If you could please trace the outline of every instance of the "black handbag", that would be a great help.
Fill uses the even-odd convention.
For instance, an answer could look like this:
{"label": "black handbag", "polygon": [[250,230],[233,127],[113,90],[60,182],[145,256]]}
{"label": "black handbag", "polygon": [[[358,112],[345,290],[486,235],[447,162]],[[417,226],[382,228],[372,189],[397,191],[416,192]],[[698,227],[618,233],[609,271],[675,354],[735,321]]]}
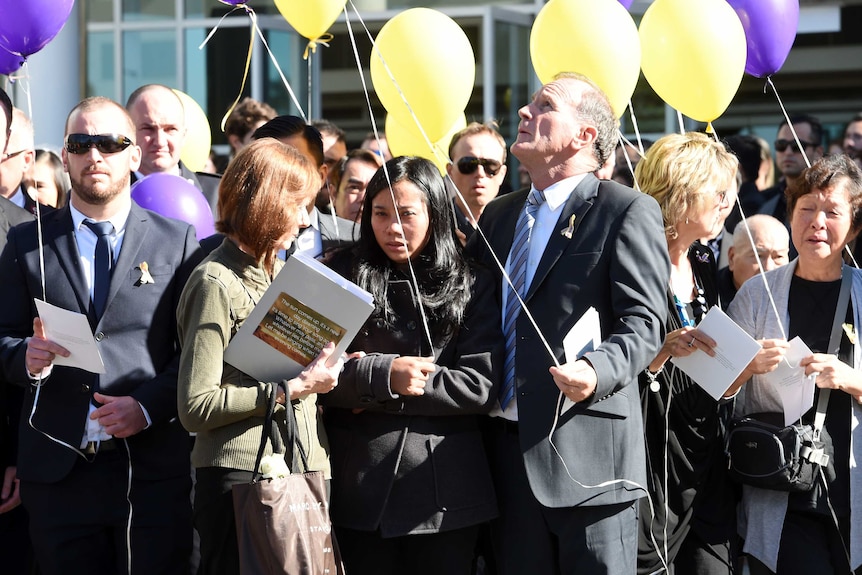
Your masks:
{"label": "black handbag", "polygon": [[[798,421],[785,427],[783,413],[759,413],[732,420],[729,426],[725,444],[729,475],[736,482],[761,488],[791,492],[806,492],[812,490],[817,483],[821,467],[826,468],[829,463],[828,446],[821,436],[831,389],[820,389],[814,424],[808,424]],[[845,266],[829,344],[829,353],[837,353],[840,346],[841,323],[846,315],[850,295],[851,269]]]}

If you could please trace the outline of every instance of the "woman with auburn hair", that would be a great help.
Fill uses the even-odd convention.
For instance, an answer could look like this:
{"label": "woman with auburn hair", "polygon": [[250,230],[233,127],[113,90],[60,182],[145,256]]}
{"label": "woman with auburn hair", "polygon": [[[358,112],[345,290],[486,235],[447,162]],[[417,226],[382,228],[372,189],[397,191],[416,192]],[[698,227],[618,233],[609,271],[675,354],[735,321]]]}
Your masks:
{"label": "woman with auburn hair", "polygon": [[182,347],[178,383],[179,417],[186,429],[197,434],[191,460],[197,472],[193,521],[200,535],[201,562],[199,574],[239,574],[238,548],[231,490],[232,485],[251,482],[266,411],[267,397],[276,392],[276,421],[284,429],[286,408],[295,411],[299,431],[297,439],[308,457],[309,469],[330,474],[325,434],[317,418],[316,394],[333,390],[343,363],[339,360],[330,367],[325,366],[335,347],[331,342],[299,376],[280,382],[260,382],[224,362],[223,355],[227,346],[282,267],[277,251],[289,248],[300,229],[309,225],[307,208],[320,186],[320,176],[308,160],[293,148],[268,137],[246,146],[230,164],[220,183],[218,209],[221,216],[215,227],[227,237],[192,273],[182,293],[177,312],[179,336]]}
{"label": "woman with auburn hair", "polygon": [[683,357],[701,350],[713,356],[714,341],[696,328],[710,308],[719,304],[714,254],[697,239],[716,236],[735,201],[738,160],[723,145],[702,133],[666,135],[655,143],[636,167],[635,176],[643,192],[655,197],[661,208],[672,272],[667,290],[667,318],[665,339],[658,354],[639,378],[644,423],[650,496],[654,505],[654,518],[645,498],[641,500],[638,574],[655,573],[665,560],[671,572],[710,575],[734,573],[735,499],[733,488],[727,479],[723,448],[723,421],[730,409],[711,397],[698,384],[668,361],[672,356]]}

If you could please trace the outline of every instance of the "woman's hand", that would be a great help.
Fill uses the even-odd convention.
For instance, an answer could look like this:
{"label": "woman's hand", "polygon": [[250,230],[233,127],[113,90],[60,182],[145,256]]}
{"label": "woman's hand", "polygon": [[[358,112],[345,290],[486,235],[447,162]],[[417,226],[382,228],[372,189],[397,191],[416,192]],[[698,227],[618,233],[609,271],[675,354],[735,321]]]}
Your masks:
{"label": "woman's hand", "polygon": [[686,357],[699,349],[711,356],[715,356],[715,350],[716,342],[704,333],[693,327],[684,327],[668,333],[658,354],[648,367],[650,371],[657,372],[670,357]]}
{"label": "woman's hand", "polygon": [[754,375],[762,375],[775,370],[784,358],[789,347],[789,343],[783,339],[764,339],[757,342],[762,346],[756,355],[730,387],[725,391],[724,396],[729,397],[733,396],[741,387],[746,382]]}
{"label": "woman's hand", "polygon": [[765,339],[757,341],[763,346],[746,368],[749,373],[749,377],[756,374],[761,375],[768,373],[776,369],[785,356],[789,348],[789,343],[783,339]]}
{"label": "woman's hand", "polygon": [[862,374],[840,360],[835,355],[818,353],[801,360],[800,366],[805,368],[805,375],[816,375],[815,384],[820,388],[837,389],[848,393],[855,397],[862,395]]}
{"label": "woman's hand", "polygon": [[344,363],[344,358],[340,357],[330,367],[326,364],[332,357],[336,345],[330,341],[321,352],[298,376],[287,381],[287,386],[291,400],[296,399],[314,393],[320,394],[329,392],[336,387],[338,378]]}
{"label": "woman's hand", "polygon": [[430,374],[436,370],[437,366],[433,363],[434,357],[400,356],[393,361],[390,372],[390,389],[399,395],[414,396],[420,396],[424,394],[424,389]]}

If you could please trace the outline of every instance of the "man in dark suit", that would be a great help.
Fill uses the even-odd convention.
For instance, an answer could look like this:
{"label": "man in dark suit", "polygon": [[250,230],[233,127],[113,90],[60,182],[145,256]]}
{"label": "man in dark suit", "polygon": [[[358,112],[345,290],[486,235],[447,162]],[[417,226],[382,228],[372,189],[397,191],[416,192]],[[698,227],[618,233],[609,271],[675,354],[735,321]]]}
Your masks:
{"label": "man in dark suit", "polygon": [[142,155],[140,168],[132,176],[132,184],[141,177],[156,173],[168,173],[182,177],[187,180],[200,190],[207,200],[213,214],[213,218],[217,218],[217,202],[220,177],[203,172],[194,172],[183,164],[180,157],[187,132],[184,107],[182,102],[175,92],[165,85],[149,84],[136,89],[129,97],[126,107],[136,126],[137,144],[141,147]]}
{"label": "man in dark suit", "polygon": [[130,200],[129,175],[139,167],[141,150],[134,143],[134,125],[123,107],[107,98],[89,98],[74,107],[67,120],[63,160],[72,182],[70,205],[42,217],[46,302],[87,316],[106,370],[101,375],[54,364],[55,358],[69,353],[47,337],[33,301],[43,296],[36,222],[14,227],[0,261],[0,299],[5,305],[0,320],[0,375],[25,389],[17,467],[22,501],[29,514],[31,534],[42,574],[110,574],[131,572],[187,574],[192,541],[188,435],[177,421],[176,384],[179,353],[176,337],[175,309],[186,278],[200,257],[193,227],[139,208]]}
{"label": "man in dark suit", "polygon": [[[23,397],[23,389],[8,384],[0,374],[0,554],[3,571],[9,575],[27,575],[32,571],[33,555],[27,530],[27,514],[20,505],[20,491],[17,476],[17,446],[18,434],[17,429]],[[0,254],[6,245],[6,237],[11,227],[33,220],[34,216],[24,209],[19,207],[4,197],[0,196]],[[6,153],[8,146],[7,136],[13,115],[13,108],[6,92],[0,89],[0,152]]]}
{"label": "man in dark suit", "polygon": [[[637,539],[636,500],[645,494],[645,461],[637,376],[657,353],[663,337],[665,297],[670,271],[660,209],[653,199],[614,182],[597,180],[592,174],[614,151],[618,124],[605,95],[587,77],[565,73],[543,87],[521,111],[518,138],[510,149],[530,173],[533,189],[503,196],[488,204],[479,223],[488,238],[491,248],[522,295],[528,314],[519,304],[508,283],[503,279],[503,326],[507,339],[507,356],[499,405],[491,413],[488,442],[501,516],[491,525],[497,562],[501,574],[622,574],[635,572]],[[580,357],[565,357],[562,340],[590,306],[597,310],[601,326],[600,346]],[[476,233],[467,249],[496,268],[488,248]],[[563,398],[574,404],[560,415]],[[532,228],[522,224],[532,219]]]}

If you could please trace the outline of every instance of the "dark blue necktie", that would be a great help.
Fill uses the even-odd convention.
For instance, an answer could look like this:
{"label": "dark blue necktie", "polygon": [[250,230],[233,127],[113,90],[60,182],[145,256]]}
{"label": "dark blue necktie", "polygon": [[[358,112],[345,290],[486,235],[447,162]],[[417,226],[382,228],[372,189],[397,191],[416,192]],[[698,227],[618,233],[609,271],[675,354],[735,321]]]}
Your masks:
{"label": "dark blue necktie", "polygon": [[92,230],[97,236],[97,240],[94,260],[95,276],[93,290],[93,300],[94,310],[97,318],[101,318],[105,308],[113,263],[113,249],[109,238],[114,229],[113,225],[109,222],[94,222],[85,220],[84,224]]}
{"label": "dark blue necktie", "polygon": [[[510,253],[510,265],[509,274],[513,288],[521,298],[526,296],[528,285],[526,279],[530,237],[536,214],[545,199],[544,192],[533,189],[530,193],[516,225],[514,238]],[[516,321],[521,309],[521,302],[509,286],[504,316],[503,331],[505,338],[506,350],[502,385],[499,398],[501,407],[505,410],[514,397],[516,384],[515,375]]]}

